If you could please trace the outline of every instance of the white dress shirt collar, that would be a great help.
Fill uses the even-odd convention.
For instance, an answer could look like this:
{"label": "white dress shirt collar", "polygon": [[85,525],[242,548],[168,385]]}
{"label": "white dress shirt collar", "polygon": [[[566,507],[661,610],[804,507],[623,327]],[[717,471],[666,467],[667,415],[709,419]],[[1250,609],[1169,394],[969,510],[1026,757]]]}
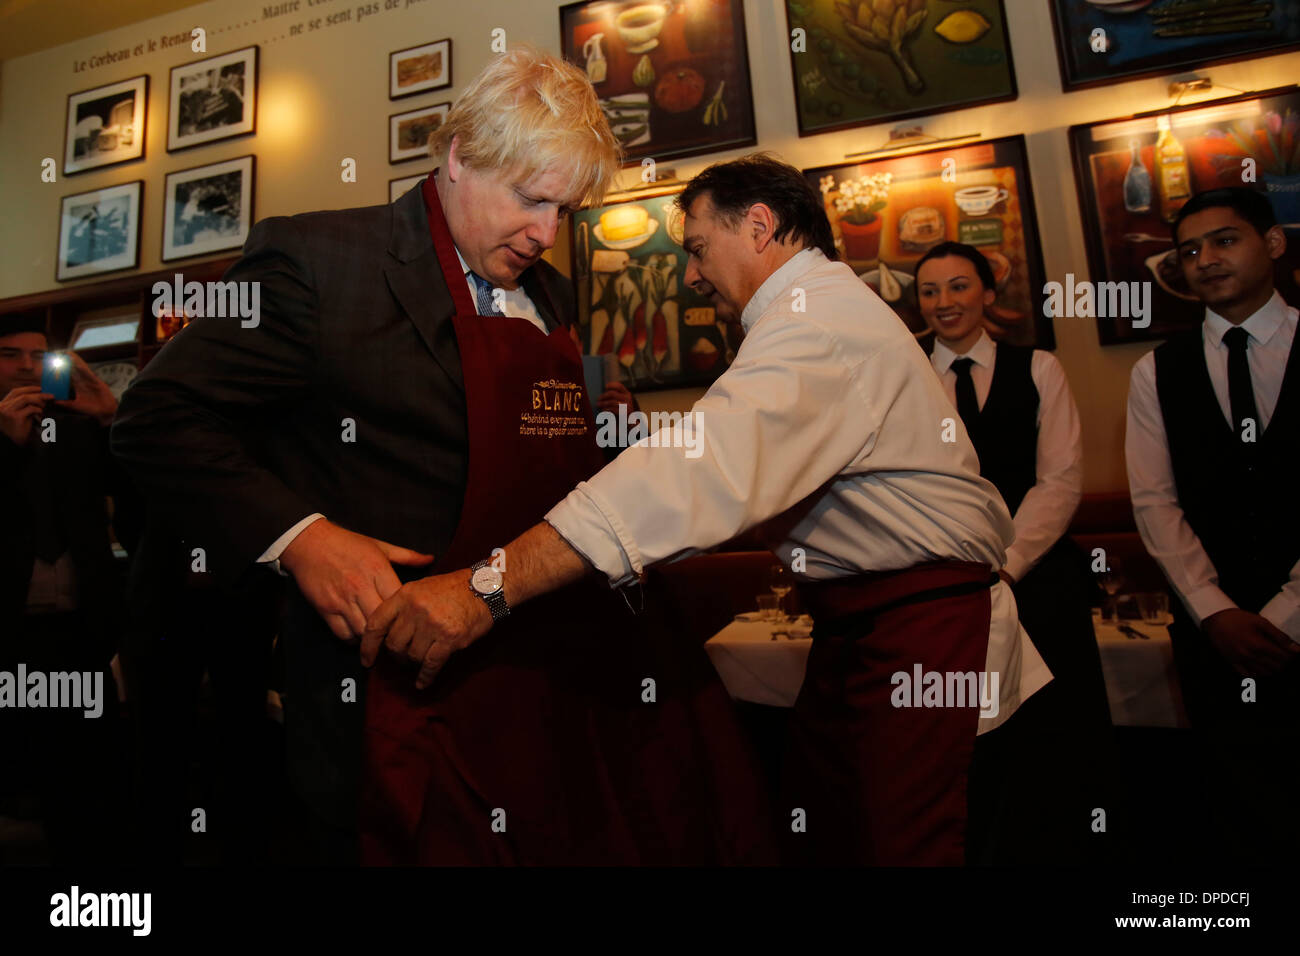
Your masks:
{"label": "white dress shirt collar", "polygon": [[978,365],[991,369],[995,361],[996,345],[986,332],[982,330],[980,336],[972,347],[963,356],[957,353],[936,336],[932,357],[932,364],[937,373],[941,375],[946,372],[957,358],[970,358]]}
{"label": "white dress shirt collar", "polygon": [[755,292],[742,311],[741,324],[746,333],[779,295],[783,293],[798,277],[826,261],[825,255],[818,249],[806,248],[797,253],[768,277]]}
{"label": "white dress shirt collar", "polygon": [[[1245,320],[1240,325],[1257,344],[1266,344],[1282,325],[1287,317],[1288,307],[1278,292],[1274,290],[1272,297],[1258,310]],[[1205,335],[1216,348],[1226,348],[1222,341],[1224,334],[1235,326],[1225,318],[1207,307],[1204,325]]]}

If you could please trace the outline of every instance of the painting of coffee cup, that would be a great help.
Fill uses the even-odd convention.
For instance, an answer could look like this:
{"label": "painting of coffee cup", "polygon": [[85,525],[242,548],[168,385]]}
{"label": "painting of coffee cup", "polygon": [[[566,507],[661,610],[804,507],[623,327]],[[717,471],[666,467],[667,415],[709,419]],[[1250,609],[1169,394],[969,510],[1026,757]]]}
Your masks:
{"label": "painting of coffee cup", "polygon": [[644,3],[630,8],[618,14],[615,20],[615,25],[626,47],[628,53],[635,54],[645,53],[657,47],[659,42],[658,37],[670,5],[663,3]]}
{"label": "painting of coffee cup", "polygon": [[956,191],[954,199],[957,205],[967,216],[977,216],[986,214],[998,204],[1008,198],[1009,194],[1008,190],[993,185],[964,188]]}
{"label": "painting of coffee cup", "polygon": [[1188,286],[1180,265],[1176,249],[1171,249],[1146,257],[1144,264],[1154,277],[1161,288],[1173,295],[1188,301],[1199,301]]}

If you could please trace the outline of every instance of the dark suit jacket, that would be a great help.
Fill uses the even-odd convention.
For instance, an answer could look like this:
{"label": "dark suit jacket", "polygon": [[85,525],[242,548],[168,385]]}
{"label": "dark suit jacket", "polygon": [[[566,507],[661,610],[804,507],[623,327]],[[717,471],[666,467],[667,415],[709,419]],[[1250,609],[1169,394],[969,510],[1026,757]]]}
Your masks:
{"label": "dark suit jacket", "polygon": [[[206,549],[209,573],[230,581],[249,570],[260,554],[297,521],[315,511],[352,530],[436,555],[446,548],[456,527],[467,474],[466,400],[451,318],[454,307],[435,255],[421,192],[417,187],[391,205],[266,219],[252,229],[241,260],[230,269],[224,280],[261,282],[261,324],[245,329],[237,318],[199,318],[165,346],[129,388],[113,428],[113,451],[188,542]],[[572,319],[571,286],[544,261],[526,272],[522,282],[549,326]],[[564,316],[548,316],[542,285]],[[355,442],[344,442],[345,419],[355,423]]]}
{"label": "dark suit jacket", "polygon": [[[108,431],[91,418],[79,414],[50,411],[56,426],[56,441],[46,445],[55,510],[62,524],[77,577],[78,602],[96,631],[93,636],[110,659],[120,630],[122,579],[111,549],[106,496],[115,499],[113,524],[119,539],[130,550],[138,537],[139,509],[131,487],[109,456]],[[35,449],[31,446],[20,447],[0,435],[0,502],[6,513],[6,532],[0,545],[0,633],[9,633],[24,612],[35,556],[33,524],[22,473]]]}
{"label": "dark suit jacket", "polygon": [[[167,564],[150,569],[142,560],[133,571],[137,621],[168,606],[166,591],[194,546],[203,548],[219,593],[250,594],[249,577],[273,573],[254,566],[258,557],[298,520],[316,511],[348,529],[438,556],[447,549],[458,522],[469,468],[466,399],[452,317],[454,305],[436,258],[421,192],[417,187],[390,205],[263,220],[252,229],[242,257],[223,279],[260,282],[260,325],[244,329],[237,318],[199,318],[162,348],[125,394],[112,432],[113,450],[148,495],[152,525],[185,542],[141,548]],[[284,692],[288,770],[305,805],[319,862],[345,863],[355,859],[356,788],[360,770],[362,700],[341,703],[340,682],[352,680],[360,693],[366,682],[355,647],[337,640],[291,582],[279,631],[285,659]],[[538,263],[521,280],[549,327],[572,321],[572,294],[568,282],[546,263]],[[425,576],[428,568],[397,569],[404,580]],[[355,441],[344,441],[346,419],[354,424]],[[550,316],[543,288],[562,315]],[[149,584],[165,590],[151,601]]]}

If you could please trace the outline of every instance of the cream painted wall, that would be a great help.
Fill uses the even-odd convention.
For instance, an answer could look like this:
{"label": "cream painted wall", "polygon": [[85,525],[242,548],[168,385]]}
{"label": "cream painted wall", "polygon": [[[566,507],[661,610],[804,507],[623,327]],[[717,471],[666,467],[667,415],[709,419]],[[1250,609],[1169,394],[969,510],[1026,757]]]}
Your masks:
{"label": "cream painted wall", "polygon": [[[298,11],[262,20],[270,4],[248,0],[214,0],[179,12],[4,63],[0,69],[0,200],[0,298],[52,288],[60,196],[144,178],[141,270],[159,269],[164,174],[256,152],[255,212],[257,217],[387,202],[388,180],[424,171],[420,163],[387,164],[387,116],[449,98],[490,59],[491,30],[502,27],[510,44],[529,41],[558,52],[558,0],[397,0],[394,8],[359,18],[370,0],[298,0]],[[1071,124],[1125,115],[1169,104],[1166,76],[1062,95],[1048,4],[1036,0],[1007,0],[1019,100],[935,116],[925,124],[927,133],[940,136],[977,132],[986,137],[1026,134],[1048,279],[1088,273],[1066,131]],[[168,69],[199,57],[184,46],[147,51],[147,42],[201,26],[208,30],[208,53],[261,44],[257,135],[172,154],[165,152]],[[848,152],[874,147],[885,139],[889,124],[798,138],[782,0],[744,0],[759,146],[800,167],[837,162]],[[1070,379],[1083,420],[1087,492],[1125,489],[1122,441],[1129,369],[1151,345],[1100,347],[1094,321],[1064,319],[1056,321],[1057,353]],[[61,169],[66,94],[145,73],[151,75],[146,160],[45,183],[39,179],[41,158],[53,156]],[[390,102],[386,96],[387,55],[390,51],[447,36],[453,37],[453,88]],[[1220,87],[1211,96],[1294,83],[1300,75],[1300,56],[1281,55],[1204,70]],[[641,399],[646,410],[688,408],[702,389],[647,393]],[[146,42],[146,53],[74,74],[74,62]],[[743,150],[669,163],[682,179]],[[357,183],[342,183],[339,163],[347,156],[357,161]],[[565,236],[551,257],[566,272],[570,261]],[[324,17],[346,15],[348,19],[326,26]],[[315,31],[305,25],[316,16],[323,20]],[[304,24],[302,35],[289,33],[295,23]]]}

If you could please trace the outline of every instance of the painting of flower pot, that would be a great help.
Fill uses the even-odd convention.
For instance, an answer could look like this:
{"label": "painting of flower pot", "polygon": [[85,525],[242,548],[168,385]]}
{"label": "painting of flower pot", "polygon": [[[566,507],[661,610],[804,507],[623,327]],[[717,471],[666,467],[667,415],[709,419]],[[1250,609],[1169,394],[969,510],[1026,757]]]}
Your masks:
{"label": "painting of flower pot", "polygon": [[820,192],[841,259],[890,306],[925,346],[933,335],[921,317],[913,285],[916,264],[929,249],[949,239],[975,246],[988,260],[995,279],[997,296],[985,312],[985,327],[998,341],[1050,349],[1055,343],[1052,322],[1042,311],[1045,276],[1023,137],[1008,137],[952,148],[931,149],[899,156],[804,170],[806,181]]}
{"label": "painting of flower pot", "polygon": [[1182,205],[1194,194],[1226,186],[1247,186],[1266,194],[1288,238],[1288,248],[1276,266],[1277,289],[1288,302],[1300,302],[1300,89],[1290,87],[1195,104],[1187,107],[1071,127],[1070,136],[1092,281],[1148,282],[1152,284],[1151,324],[1143,329],[1122,318],[1097,318],[1102,345],[1159,338],[1201,323],[1205,311],[1186,287],[1173,254],[1174,245],[1170,227]]}
{"label": "painting of flower pot", "polygon": [[833,202],[846,257],[850,259],[869,261],[878,259],[882,221],[879,214],[886,208],[891,173],[879,173],[844,180],[834,189],[834,176],[824,177],[820,185],[827,200]]}
{"label": "painting of flower pot", "polygon": [[785,0],[800,135],[973,106],[977,104],[1015,98],[1017,92],[1002,0],[968,0],[957,5],[947,0]]}

